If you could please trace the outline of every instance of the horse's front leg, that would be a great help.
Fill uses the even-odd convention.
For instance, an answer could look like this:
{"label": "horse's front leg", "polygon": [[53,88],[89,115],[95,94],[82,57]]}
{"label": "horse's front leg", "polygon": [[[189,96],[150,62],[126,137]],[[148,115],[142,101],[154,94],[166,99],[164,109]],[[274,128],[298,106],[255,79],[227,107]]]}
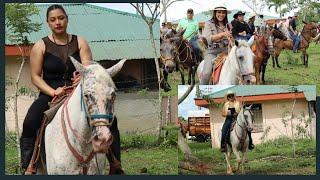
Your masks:
{"label": "horse's front leg", "polygon": [[245,162],[244,164],[246,157],[246,152],[244,152],[242,153],[241,162],[241,167],[242,169],[241,170],[242,174],[245,174],[244,167]]}
{"label": "horse's front leg", "polygon": [[233,151],[236,157],[237,161],[238,165],[237,163],[237,167],[236,171],[238,171],[240,169],[240,165],[242,161],[242,158],[240,156],[240,152],[238,150],[234,149],[233,150]]}
{"label": "horse's front leg", "polygon": [[233,175],[233,172],[230,162],[231,153],[228,151],[225,153],[224,153],[227,164],[227,174],[229,175]]}
{"label": "horse's front leg", "polygon": [[184,75],[184,71],[182,65],[180,65],[178,66],[181,78],[181,84],[184,85],[185,84]]}
{"label": "horse's front leg", "polygon": [[255,63],[255,70],[256,84],[259,85],[260,83],[260,71],[261,71],[259,63]]}

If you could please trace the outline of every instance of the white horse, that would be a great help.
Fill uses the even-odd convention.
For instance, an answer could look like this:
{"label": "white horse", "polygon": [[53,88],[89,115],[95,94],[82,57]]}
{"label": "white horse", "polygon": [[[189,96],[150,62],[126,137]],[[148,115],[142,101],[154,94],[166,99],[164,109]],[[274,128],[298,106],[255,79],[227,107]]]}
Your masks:
{"label": "white horse", "polygon": [[115,86],[112,77],[118,73],[126,60],[122,60],[111,68],[105,69],[97,63],[93,63],[87,66],[84,66],[70,56],[70,58],[76,69],[82,76],[81,81],[72,94],[60,108],[51,123],[47,126],[45,134],[46,167],[42,173],[67,175],[68,174],[105,174],[106,153],[112,142],[112,136],[109,127],[113,121],[113,107],[115,96]]}
{"label": "white horse", "polygon": [[[227,85],[250,84],[255,84],[255,79],[254,72],[255,74],[254,65],[254,60],[255,56],[250,47],[252,45],[253,41],[249,41],[247,42],[243,40],[238,40],[240,41],[235,41],[235,46],[232,47],[222,67],[219,79],[217,85]],[[204,61],[202,61],[199,65],[197,70],[197,74],[199,81],[202,77],[202,72],[204,67]]]}
{"label": "white horse", "polygon": [[245,108],[240,111],[237,117],[237,119],[232,131],[230,133],[230,143],[231,144],[227,143],[227,152],[224,153],[225,155],[226,160],[227,164],[227,174],[233,174],[233,171],[230,162],[231,153],[233,152],[235,155],[238,163],[237,166],[237,170],[235,171],[239,170],[241,164],[242,172],[243,175],[244,173],[244,162],[246,158],[246,154],[248,150],[249,140],[248,134],[247,131],[252,131],[253,129],[252,122],[253,124],[253,116],[250,110],[251,110],[251,106]]}

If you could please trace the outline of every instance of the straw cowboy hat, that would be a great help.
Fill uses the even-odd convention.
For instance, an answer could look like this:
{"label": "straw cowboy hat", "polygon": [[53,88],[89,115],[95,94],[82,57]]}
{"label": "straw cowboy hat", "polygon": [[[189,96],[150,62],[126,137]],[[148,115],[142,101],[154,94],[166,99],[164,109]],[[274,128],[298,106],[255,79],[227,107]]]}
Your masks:
{"label": "straw cowboy hat", "polygon": [[221,10],[219,11],[227,11],[227,14],[230,14],[231,12],[231,10],[227,9],[227,7],[225,3],[223,2],[221,3],[216,3],[212,6],[210,6],[214,8],[212,9],[213,8],[208,9],[214,12],[215,11]]}
{"label": "straw cowboy hat", "polygon": [[254,12],[250,13],[250,15],[248,17],[248,19],[250,19],[256,16],[257,14]]}
{"label": "straw cowboy hat", "polygon": [[226,94],[225,95],[225,99],[228,99],[227,96],[232,95],[236,96],[236,93],[231,90],[228,90]]}

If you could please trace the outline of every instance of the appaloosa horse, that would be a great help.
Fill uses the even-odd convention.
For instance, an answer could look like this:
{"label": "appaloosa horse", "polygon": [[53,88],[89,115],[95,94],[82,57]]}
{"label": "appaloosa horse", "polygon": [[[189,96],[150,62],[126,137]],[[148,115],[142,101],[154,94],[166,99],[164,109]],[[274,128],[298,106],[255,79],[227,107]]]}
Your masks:
{"label": "appaloosa horse", "polygon": [[111,68],[105,69],[97,63],[93,63],[87,66],[84,66],[71,57],[70,58],[76,69],[82,76],[80,84],[74,89],[72,93],[58,110],[51,123],[47,125],[45,133],[45,142],[46,164],[42,163],[42,167],[49,174],[58,174],[62,175],[75,174],[105,174],[105,164],[107,160],[106,154],[110,150],[110,146],[113,141],[113,137],[109,129],[114,120],[114,103],[116,95],[115,92],[116,87],[112,79],[120,70],[126,60],[122,60]]}
{"label": "appaloosa horse", "polygon": [[[303,21],[304,25],[302,30],[301,33],[301,39],[299,49],[303,54],[303,65],[304,63],[305,67],[308,67],[308,60],[309,56],[306,50],[308,48],[311,41],[311,40],[317,36],[317,24],[313,22],[309,22],[307,23]],[[279,35],[275,33],[278,31],[273,31],[273,34],[276,39],[275,38],[274,45],[275,50],[274,55],[275,59],[278,65],[278,58],[283,48],[287,49],[292,50],[293,48],[293,41],[291,40],[285,40],[277,38],[278,36]]]}

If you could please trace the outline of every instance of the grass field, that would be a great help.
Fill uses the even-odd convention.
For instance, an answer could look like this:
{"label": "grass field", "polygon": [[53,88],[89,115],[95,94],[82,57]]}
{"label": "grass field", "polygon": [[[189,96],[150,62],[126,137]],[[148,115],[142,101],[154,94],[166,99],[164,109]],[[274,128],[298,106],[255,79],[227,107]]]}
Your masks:
{"label": "grass field", "polygon": [[[272,61],[271,57],[268,61],[267,69],[265,75],[266,84],[269,85],[317,85],[317,94],[320,94],[320,44],[317,45],[313,42],[307,50],[309,57],[309,67],[305,68],[301,59],[301,53],[294,54],[292,51],[287,50],[283,50],[279,58],[279,63],[282,68],[281,69],[272,67]],[[177,87],[181,82],[180,78],[180,74],[177,72],[173,72],[175,73],[169,75],[168,80],[172,90],[168,92],[161,91],[162,96],[175,96],[178,94]],[[198,83],[198,80],[196,76],[196,83]],[[185,73],[185,78],[187,77],[187,73]]]}
{"label": "grass field", "polygon": [[[248,163],[245,164],[245,174],[254,175],[316,175],[316,144],[315,140],[301,139],[296,141],[296,155],[294,158],[293,155],[292,144],[290,140],[284,138],[258,145],[256,145],[255,149],[248,152]],[[226,175],[226,165],[224,155],[217,149],[211,149],[210,143],[199,143],[193,142],[188,144],[189,145],[194,155],[198,157],[202,161],[207,164],[210,169],[210,172],[215,175]],[[181,170],[178,174],[195,174],[185,170]],[[236,163],[235,157],[236,156],[232,155],[232,166],[235,167]],[[179,161],[184,159],[179,151]],[[235,173],[239,174],[240,172]]]}
{"label": "grass field", "polygon": [[[127,175],[174,175],[178,174],[178,153],[177,146],[169,143],[163,143],[159,145],[157,143],[157,139],[155,135],[141,135],[123,134],[121,137],[121,143],[122,147],[121,154],[122,165],[123,169]],[[17,157],[17,153],[14,141],[14,135],[7,135],[6,145],[5,152],[5,174],[18,174],[19,162]]]}

